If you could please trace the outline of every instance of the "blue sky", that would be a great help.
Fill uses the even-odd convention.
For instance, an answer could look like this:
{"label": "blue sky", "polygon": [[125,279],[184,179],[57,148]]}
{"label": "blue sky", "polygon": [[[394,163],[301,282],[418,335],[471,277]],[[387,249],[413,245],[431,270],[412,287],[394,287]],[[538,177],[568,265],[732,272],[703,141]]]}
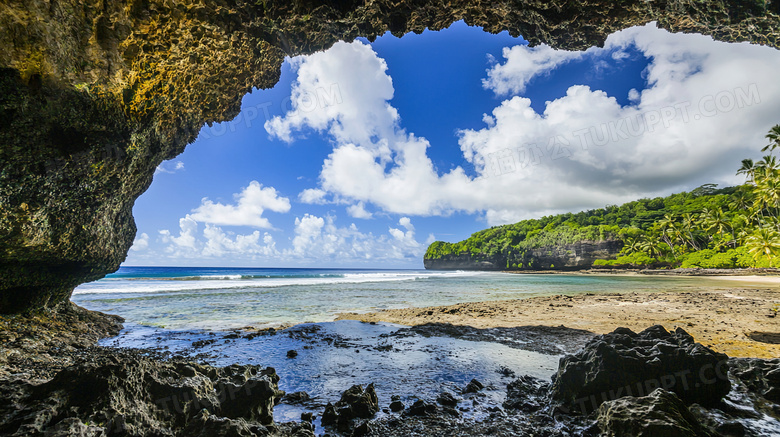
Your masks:
{"label": "blue sky", "polygon": [[766,130],[779,121],[778,88],[774,74],[780,64],[776,50],[744,44],[723,44],[699,35],[673,35],[649,25],[612,34],[604,47],[580,52],[555,51],[545,46],[532,48],[505,33],[493,36],[459,22],[445,30],[395,38],[390,33],[369,44],[367,40],[337,44],[328,51],[285,61],[280,82],[271,90],[256,90],[244,98],[242,113],[233,121],[203,128],[199,139],[176,158],[161,165],[149,190],[137,200],[134,210],[139,235],[124,265],[277,266],[421,268],[424,250],[432,240],[458,241],[485,227],[548,214],[592,208],[689,189],[705,183],[735,184],[734,171],[742,157],[756,157]]}

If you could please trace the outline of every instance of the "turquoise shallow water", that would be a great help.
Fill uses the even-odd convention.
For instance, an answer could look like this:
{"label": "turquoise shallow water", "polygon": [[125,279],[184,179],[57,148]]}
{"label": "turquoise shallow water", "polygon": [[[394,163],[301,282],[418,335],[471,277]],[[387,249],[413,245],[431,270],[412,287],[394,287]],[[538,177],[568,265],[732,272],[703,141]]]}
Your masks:
{"label": "turquoise shallow water", "polygon": [[173,329],[226,329],[251,325],[258,326],[332,321],[339,312],[367,312],[384,309],[454,304],[461,302],[504,300],[556,294],[685,290],[691,291],[724,287],[734,287],[734,283],[710,278],[622,276],[610,275],[513,274],[493,272],[398,270],[292,269],[122,267],[118,272],[98,281],[82,285],[74,292],[73,301],[86,308],[119,315],[131,323]]}

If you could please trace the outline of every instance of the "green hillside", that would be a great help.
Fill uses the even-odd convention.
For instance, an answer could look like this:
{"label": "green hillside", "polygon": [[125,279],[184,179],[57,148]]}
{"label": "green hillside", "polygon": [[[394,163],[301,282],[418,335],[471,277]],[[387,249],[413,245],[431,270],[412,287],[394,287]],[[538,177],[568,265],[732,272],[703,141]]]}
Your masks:
{"label": "green hillside", "polygon": [[469,254],[473,259],[500,259],[510,269],[521,269],[525,252],[532,249],[560,246],[585,241],[621,240],[624,245],[620,256],[613,260],[596,260],[595,266],[656,266],[722,268],[747,267],[780,267],[780,166],[773,152],[780,147],[780,125],[773,128],[767,136],[771,143],[762,150],[770,152],[760,161],[744,160],[737,174],[744,174],[747,180],[744,185],[719,189],[710,183],[692,191],[675,194],[664,198],[642,199],[621,205],[587,211],[549,216],[491,228],[474,233],[466,240],[456,243],[438,241],[431,244],[425,255],[425,260],[437,260]]}

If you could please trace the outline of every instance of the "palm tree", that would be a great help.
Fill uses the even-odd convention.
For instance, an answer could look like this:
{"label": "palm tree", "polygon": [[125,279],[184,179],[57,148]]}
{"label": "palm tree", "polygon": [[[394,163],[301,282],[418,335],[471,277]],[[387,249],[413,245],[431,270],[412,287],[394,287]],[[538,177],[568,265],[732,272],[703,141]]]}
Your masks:
{"label": "palm tree", "polygon": [[745,245],[748,237],[750,236],[749,231],[749,229],[741,229],[735,236],[735,241],[738,246]]}
{"label": "palm tree", "polygon": [[660,228],[662,240],[668,245],[675,259],[677,258],[675,251],[674,243],[678,238],[681,233],[674,217],[669,214],[665,214],[663,218],[657,222]]}
{"label": "palm tree", "polygon": [[693,231],[699,223],[697,219],[693,214],[689,213],[682,214],[682,229],[688,236],[688,241],[693,249],[697,251],[700,249],[693,234]]}
{"label": "palm tree", "polygon": [[[704,209],[702,213],[702,222],[706,230],[709,231],[714,230],[716,235],[722,236],[726,234],[726,231],[731,229],[731,226],[721,209],[712,209],[714,210]],[[730,240],[733,240],[733,236],[730,234]]]}
{"label": "palm tree", "polygon": [[770,142],[768,145],[761,149],[762,152],[767,151],[771,152],[775,149],[780,147],[780,125],[776,125],[770,129],[769,133],[765,136]]}
{"label": "palm tree", "polygon": [[752,159],[742,159],[742,165],[739,169],[736,174],[738,175],[742,174],[746,175],[747,182],[753,182],[755,175],[756,167]]}
{"label": "palm tree", "polygon": [[746,239],[746,246],[749,252],[757,262],[762,256],[766,256],[768,261],[772,263],[772,258],[780,254],[780,234],[775,230],[769,227],[761,227]]}
{"label": "palm tree", "polygon": [[758,209],[761,217],[765,222],[768,218],[779,227],[780,226],[777,222],[778,216],[778,212],[780,209],[780,177],[775,176],[764,178],[758,181],[755,190],[756,196],[756,200],[754,208]]}
{"label": "palm tree", "polygon": [[663,255],[663,247],[664,243],[657,237],[645,237],[641,243],[641,250],[651,257],[658,258]]}
{"label": "palm tree", "polygon": [[755,164],[755,169],[753,177],[756,182],[761,179],[768,177],[774,174],[780,167],[777,160],[775,156],[771,155],[765,155],[762,159]]}
{"label": "palm tree", "polygon": [[748,191],[743,189],[740,189],[731,195],[730,201],[728,205],[729,209],[733,211],[747,210],[753,205],[753,200],[752,191]]}
{"label": "palm tree", "polygon": [[642,252],[642,244],[643,236],[630,236],[625,238],[624,243],[623,249],[629,254],[637,252]]}
{"label": "palm tree", "polygon": [[732,230],[732,234],[734,238],[734,246],[736,247],[744,245],[745,240],[749,234],[753,229],[751,217],[744,215],[735,215],[731,221]]}
{"label": "palm tree", "polygon": [[771,207],[775,208],[780,207],[780,178],[776,177],[770,177],[762,180],[757,184],[756,192],[761,201],[767,205],[767,207]]}

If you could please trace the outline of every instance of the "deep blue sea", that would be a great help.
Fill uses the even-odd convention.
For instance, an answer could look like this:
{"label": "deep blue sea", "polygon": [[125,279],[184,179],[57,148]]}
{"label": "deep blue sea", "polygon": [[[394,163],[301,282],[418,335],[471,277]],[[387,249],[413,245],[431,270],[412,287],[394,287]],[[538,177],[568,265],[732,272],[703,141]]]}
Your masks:
{"label": "deep blue sea", "polygon": [[268,326],[331,321],[341,312],[367,312],[385,309],[455,304],[461,302],[488,301],[525,298],[539,295],[670,290],[698,290],[734,284],[709,278],[602,275],[514,274],[495,272],[282,268],[121,267],[117,272],[97,281],[79,286],[72,295],[74,302],[87,308],[122,316],[130,323],[172,329],[228,329],[249,326]]}

